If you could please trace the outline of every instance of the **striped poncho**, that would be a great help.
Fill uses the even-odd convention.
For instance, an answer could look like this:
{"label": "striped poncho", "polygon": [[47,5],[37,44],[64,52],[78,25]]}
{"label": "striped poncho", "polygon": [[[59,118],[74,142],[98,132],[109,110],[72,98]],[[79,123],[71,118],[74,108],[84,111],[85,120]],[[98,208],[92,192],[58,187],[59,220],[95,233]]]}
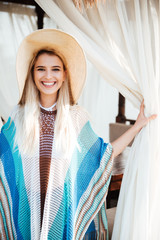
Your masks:
{"label": "striped poncho", "polygon": [[100,236],[104,236],[101,239],[107,239],[107,222],[105,206],[104,204],[106,197],[111,176],[112,160],[111,156],[112,150],[112,146],[103,142],[103,140],[96,135],[92,129],[89,121],[84,112],[78,108],[74,108],[71,112],[73,123],[76,133],[78,145],[75,143],[73,152],[69,158],[62,158],[60,153],[56,153],[54,141],[53,139],[52,155],[48,185],[45,202],[42,226],[41,227],[40,190],[39,155],[39,146],[35,151],[34,155],[31,158],[26,155],[20,155],[18,146],[14,147],[14,141],[16,129],[14,121],[10,116],[7,123],[2,128],[0,136],[0,239],[17,239],[22,240],[53,239],[57,240],[66,239],[100,239]]}

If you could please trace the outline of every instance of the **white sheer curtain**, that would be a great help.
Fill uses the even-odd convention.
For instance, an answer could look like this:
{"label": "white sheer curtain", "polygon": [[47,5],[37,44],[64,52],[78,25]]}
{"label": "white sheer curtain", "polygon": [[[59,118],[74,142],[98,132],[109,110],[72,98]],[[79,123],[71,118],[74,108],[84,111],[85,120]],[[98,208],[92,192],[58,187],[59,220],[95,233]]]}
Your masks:
{"label": "white sheer curtain", "polygon": [[16,78],[15,66],[16,60],[16,55],[17,49],[19,45],[23,38],[37,28],[37,21],[35,12],[34,7],[29,7],[25,5],[15,4],[8,4],[1,2],[0,5],[0,31],[1,35],[0,40],[0,114],[6,121],[13,107],[17,102],[19,93],[18,92],[18,88]]}
{"label": "white sheer curtain", "polygon": [[114,1],[107,0],[103,3],[86,11],[84,8],[82,14],[75,8],[71,0],[66,1],[60,0],[56,1],[48,0],[35,0],[46,11],[49,16],[55,20],[60,27],[76,37],[83,47],[88,57],[107,81],[115,87],[136,106],[139,106],[140,101],[144,98],[146,116],[154,113],[158,113],[158,118],[146,126],[137,136],[131,149],[124,176],[117,210],[112,240],[130,240],[134,239],[156,240],[160,239],[160,232],[159,228],[160,216],[160,203],[159,205],[160,193],[159,185],[160,179],[160,121],[159,117],[160,107],[160,80],[159,71],[160,63],[159,59],[160,55],[159,29],[160,31],[159,18],[159,1],[155,0],[150,0],[142,1],[138,0],[122,1],[118,0]]}

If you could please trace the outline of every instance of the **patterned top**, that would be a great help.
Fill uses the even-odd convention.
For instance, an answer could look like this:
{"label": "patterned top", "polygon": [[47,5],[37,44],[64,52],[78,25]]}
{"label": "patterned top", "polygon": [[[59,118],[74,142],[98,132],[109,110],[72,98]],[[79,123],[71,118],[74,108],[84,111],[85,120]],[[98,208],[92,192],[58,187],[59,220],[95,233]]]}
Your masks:
{"label": "patterned top", "polygon": [[56,111],[47,111],[41,108],[40,117],[40,176],[41,196],[41,223],[42,225],[43,214],[45,199],[48,183],[50,168],[51,157],[52,153],[52,149],[54,133],[54,127],[55,121]]}

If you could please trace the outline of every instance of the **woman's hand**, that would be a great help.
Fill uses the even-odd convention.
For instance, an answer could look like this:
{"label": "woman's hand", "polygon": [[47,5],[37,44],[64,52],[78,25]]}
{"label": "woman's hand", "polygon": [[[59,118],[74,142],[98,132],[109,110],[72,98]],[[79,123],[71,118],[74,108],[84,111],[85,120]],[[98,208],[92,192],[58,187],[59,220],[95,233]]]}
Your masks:
{"label": "woman's hand", "polygon": [[158,115],[154,114],[149,117],[146,117],[144,113],[144,100],[143,100],[140,107],[140,111],[136,121],[134,125],[137,129],[138,132],[145,126],[147,125],[149,121],[154,120],[157,116]]}
{"label": "woman's hand", "polygon": [[136,121],[134,125],[122,135],[117,139],[113,142],[111,144],[113,148],[114,157],[115,157],[121,153],[125,148],[133,139],[136,135],[143,127],[147,125],[147,124],[150,120],[154,120],[157,116],[156,114],[149,116],[151,117],[146,117],[144,113],[144,100],[143,100],[140,107],[140,111]]}

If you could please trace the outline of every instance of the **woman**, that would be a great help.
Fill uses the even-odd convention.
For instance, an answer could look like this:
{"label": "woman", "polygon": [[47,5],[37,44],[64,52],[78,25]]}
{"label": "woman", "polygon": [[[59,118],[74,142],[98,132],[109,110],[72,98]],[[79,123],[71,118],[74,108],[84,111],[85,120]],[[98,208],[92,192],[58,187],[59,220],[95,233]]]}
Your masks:
{"label": "woman", "polygon": [[18,105],[7,122],[3,127],[0,136],[0,197],[1,201],[0,220],[0,233],[1,239],[84,239],[107,239],[107,221],[105,209],[105,201],[111,176],[113,158],[121,152],[147,122],[156,117],[155,114],[148,118],[144,117],[144,104],[141,105],[140,113],[134,126],[118,139],[111,144],[107,144],[94,133],[89,122],[87,113],[76,104],[82,90],[85,80],[86,63],[83,52],[76,40],[66,33],[56,30],[47,29],[37,31],[31,34],[24,39],[19,49],[17,57],[17,76],[20,93],[20,100]]}

